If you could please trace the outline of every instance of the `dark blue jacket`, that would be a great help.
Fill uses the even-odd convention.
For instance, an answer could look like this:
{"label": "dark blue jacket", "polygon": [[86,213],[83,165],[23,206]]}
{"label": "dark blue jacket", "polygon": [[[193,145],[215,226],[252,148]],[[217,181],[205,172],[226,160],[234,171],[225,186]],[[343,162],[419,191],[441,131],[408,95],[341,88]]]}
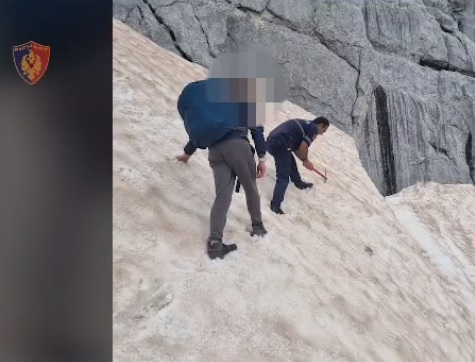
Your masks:
{"label": "dark blue jacket", "polygon": [[[264,136],[264,131],[263,127],[258,127],[254,128],[251,128],[247,130],[234,130],[229,133],[223,138],[218,142],[222,142],[234,138],[243,138],[249,141],[248,136],[248,132],[249,130],[254,141],[256,152],[259,157],[264,157],[266,153],[267,149],[266,148],[266,144]],[[184,152],[188,155],[192,155],[196,151],[197,147],[190,141],[189,141],[184,148]]]}
{"label": "dark blue jacket", "polygon": [[292,151],[296,151],[304,141],[309,147],[313,141],[314,135],[318,135],[318,129],[316,125],[310,121],[299,119],[292,119],[286,121],[282,123],[277,127],[271,131],[268,137],[268,141],[274,138],[278,138],[282,139],[287,146]]}

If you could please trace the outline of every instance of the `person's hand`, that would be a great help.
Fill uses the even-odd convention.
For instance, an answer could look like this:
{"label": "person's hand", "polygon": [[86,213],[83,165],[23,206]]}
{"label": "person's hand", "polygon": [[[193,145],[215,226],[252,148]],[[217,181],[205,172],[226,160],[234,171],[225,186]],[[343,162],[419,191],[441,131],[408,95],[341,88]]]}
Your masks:
{"label": "person's hand", "polygon": [[265,176],[266,172],[266,166],[265,162],[259,162],[257,166],[257,173],[256,177],[259,178],[261,178]]}
{"label": "person's hand", "polygon": [[309,170],[314,171],[315,169],[314,165],[308,160],[307,160],[303,162],[303,166]]}
{"label": "person's hand", "polygon": [[187,163],[189,159],[191,156],[192,155],[183,154],[179,156],[176,156],[176,159],[181,162],[186,163]]}

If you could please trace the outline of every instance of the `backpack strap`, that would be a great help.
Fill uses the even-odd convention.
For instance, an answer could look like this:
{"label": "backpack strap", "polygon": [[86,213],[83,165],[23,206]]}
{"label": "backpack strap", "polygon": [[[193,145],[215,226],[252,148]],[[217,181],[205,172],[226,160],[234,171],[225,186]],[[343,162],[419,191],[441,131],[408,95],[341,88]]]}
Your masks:
{"label": "backpack strap", "polygon": [[312,141],[306,134],[302,126],[298,120],[295,120],[295,121],[298,125],[302,133],[304,139],[308,141],[309,144],[313,143],[312,142]]}

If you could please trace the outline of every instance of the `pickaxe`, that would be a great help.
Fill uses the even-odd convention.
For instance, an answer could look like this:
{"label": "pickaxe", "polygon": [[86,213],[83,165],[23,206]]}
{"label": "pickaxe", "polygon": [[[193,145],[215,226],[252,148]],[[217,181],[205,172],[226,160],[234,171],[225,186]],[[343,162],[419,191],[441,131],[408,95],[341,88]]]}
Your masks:
{"label": "pickaxe", "polygon": [[317,173],[319,175],[324,179],[324,183],[326,183],[327,179],[326,172],[327,174],[326,169],[325,167],[325,173],[323,174],[319,171],[317,169],[313,168],[313,171]]}

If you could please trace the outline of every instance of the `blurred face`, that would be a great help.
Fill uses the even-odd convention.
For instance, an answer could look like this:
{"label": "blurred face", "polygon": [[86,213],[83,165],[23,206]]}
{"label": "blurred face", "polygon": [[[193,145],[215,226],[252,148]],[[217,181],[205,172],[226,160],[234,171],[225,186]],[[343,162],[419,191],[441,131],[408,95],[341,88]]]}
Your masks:
{"label": "blurred face", "polygon": [[253,112],[253,114],[249,113],[248,114],[250,124],[255,124],[258,126],[264,126],[267,121],[270,121],[275,118],[275,114],[281,110],[281,103],[275,103],[268,100],[267,93],[270,88],[272,95],[272,88],[274,84],[272,79],[262,78],[229,78],[230,102],[248,103],[252,106],[248,108],[248,112]]}
{"label": "blurred face", "polygon": [[259,101],[265,102],[265,82],[263,85],[261,79],[249,78],[232,78],[229,82],[231,98],[231,102],[248,103],[256,103]]}
{"label": "blurred face", "polygon": [[327,130],[328,128],[329,127],[322,124],[319,124],[317,127],[317,128],[319,132],[319,134],[323,135]]}

